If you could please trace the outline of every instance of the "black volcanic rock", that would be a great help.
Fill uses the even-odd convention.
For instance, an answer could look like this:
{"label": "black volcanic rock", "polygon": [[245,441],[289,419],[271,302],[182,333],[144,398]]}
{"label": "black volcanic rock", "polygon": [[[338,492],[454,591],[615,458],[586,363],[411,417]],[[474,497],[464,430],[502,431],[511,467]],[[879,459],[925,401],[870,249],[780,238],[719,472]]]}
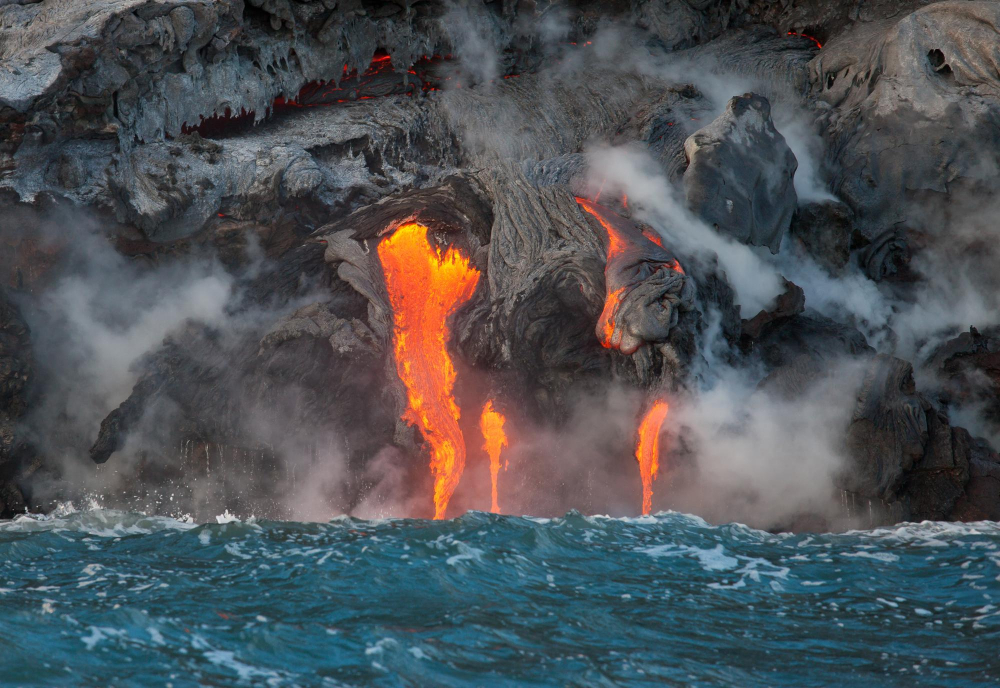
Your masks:
{"label": "black volcanic rock", "polygon": [[993,451],[985,441],[975,439],[969,461],[970,477],[964,492],[959,498],[950,516],[952,519],[964,521],[1000,520],[1000,455]]}
{"label": "black volcanic rock", "polygon": [[984,151],[998,149],[995,123],[1000,115],[1000,72],[995,47],[1000,39],[1000,5],[991,1],[955,1],[932,3],[913,12],[859,26],[829,41],[811,63],[812,83],[820,98],[832,107],[828,130],[832,143],[830,149],[839,170],[835,191],[857,212],[858,228],[871,240],[899,224],[916,225],[923,219],[922,200],[936,199],[964,188],[982,195],[997,189],[997,175],[982,163]]}
{"label": "black volcanic rock", "polygon": [[752,94],[731,98],[725,112],[709,125],[692,134],[685,143],[685,151],[689,164],[683,178],[686,199],[689,208],[711,226],[741,242],[756,246],[765,246],[776,254],[798,204],[792,178],[798,165],[794,155],[775,128],[770,116],[770,104],[766,98]]}
{"label": "black volcanic rock", "polygon": [[980,417],[992,434],[1000,428],[1000,329],[994,327],[986,328],[981,332],[974,326],[967,331],[937,346],[920,366],[939,385],[938,396],[949,407],[978,409]]}
{"label": "black volcanic rock", "polygon": [[[943,520],[960,517],[959,500],[964,499],[965,508],[971,513],[970,501],[989,511],[992,502],[987,494],[989,487],[989,452],[964,429],[950,426],[948,419],[917,391],[913,379],[913,370],[909,363],[889,356],[876,356],[868,365],[847,435],[847,443],[854,461],[844,476],[844,488],[863,497],[899,504],[904,517],[913,520]],[[976,483],[970,483],[972,460],[978,461]]]}
{"label": "black volcanic rock", "polygon": [[805,311],[805,299],[803,289],[784,279],[785,290],[778,296],[771,310],[763,310],[752,318],[743,321],[742,328],[743,336],[753,340],[759,340],[764,336],[765,332],[776,324],[798,315]]}
{"label": "black volcanic rock", "polygon": [[0,518],[7,518],[26,507],[25,499],[19,484],[25,477],[29,467],[25,459],[31,453],[24,445],[24,438],[20,436],[18,424],[29,408],[29,389],[33,376],[33,363],[30,345],[30,333],[18,309],[8,298],[4,290],[0,288]]}
{"label": "black volcanic rock", "polygon": [[854,230],[853,213],[846,204],[833,201],[809,202],[799,206],[792,220],[789,230],[789,235],[800,242],[811,257],[821,266],[833,274],[838,274],[846,267],[850,259],[852,237]]}
{"label": "black volcanic rock", "polygon": [[[824,315],[807,308],[804,291],[788,281],[773,306],[742,321],[733,285],[757,277],[736,272],[809,255],[835,279],[883,282],[886,299],[910,299],[928,202],[953,203],[956,188],[980,195],[996,189],[990,158],[998,148],[997,4],[991,2],[922,2],[562,2],[566,32],[553,37],[534,30],[550,3],[460,3],[469,23],[448,20],[453,3],[307,0],[120,0],[0,2],[0,267],[26,309],[49,307],[60,277],[75,275],[63,249],[78,241],[76,212],[96,219],[109,243],[136,265],[170,266],[206,250],[219,259],[234,284],[223,314],[211,322],[183,321],[133,364],[130,395],[117,388],[100,412],[119,404],[79,442],[104,476],[120,471],[124,492],[180,483],[192,504],[211,503],[209,476],[232,475],[224,497],[246,506],[257,487],[302,479],[300,458],[322,458],[342,471],[337,505],[347,510],[367,496],[387,451],[426,480],[417,433],[400,418],[408,402],[392,354],[392,316],[377,251],[379,242],[406,221],[426,225],[435,248],[456,247],[482,275],[474,296],[451,316],[448,349],[459,371],[456,398],[469,425],[486,391],[543,432],[560,427],[586,392],[613,389],[632,400],[696,394],[714,365],[737,365],[761,389],[792,401],[842,365],[865,372],[843,439],[850,461],[839,483],[851,500],[869,500],[891,518],[994,519],[1000,511],[1000,459],[987,443],[952,425],[944,409],[980,405],[1000,419],[996,331],[972,331],[938,348],[921,370],[938,375],[938,395],[920,394],[908,362],[875,353],[863,334],[883,325],[823,304]],[[0,517],[31,505],[31,472],[65,457],[36,457],[18,429],[39,396],[29,390],[36,368],[22,314],[0,293]],[[649,162],[631,181],[662,184],[640,201],[605,193],[597,219],[576,196],[596,200],[603,188],[595,144],[632,146]],[[845,202],[798,202],[793,182],[803,144],[785,116],[789,107],[827,144],[819,172]],[[674,247],[651,227],[698,235],[690,214],[745,246]],[[615,293],[623,295],[608,349],[595,330]],[[606,440],[610,457],[632,457],[633,425]],[[466,54],[468,30],[487,42],[496,62]],[[104,295],[101,326],[125,327],[111,295]],[[740,92],[714,121],[720,91],[736,80]],[[612,252],[605,222],[627,237],[625,249]],[[55,205],[71,210],[59,221],[39,220]],[[786,231],[798,243],[774,260]]]}

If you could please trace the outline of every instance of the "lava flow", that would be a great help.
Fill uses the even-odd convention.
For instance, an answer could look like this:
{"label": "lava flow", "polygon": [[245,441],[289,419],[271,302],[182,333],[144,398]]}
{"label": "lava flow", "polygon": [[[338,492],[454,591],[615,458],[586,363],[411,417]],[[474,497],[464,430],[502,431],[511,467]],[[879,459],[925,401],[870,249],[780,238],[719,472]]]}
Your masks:
{"label": "lava flow", "polygon": [[656,479],[659,468],[659,441],[660,431],[668,413],[669,407],[665,401],[658,400],[649,409],[644,416],[640,424],[636,449],[636,457],[639,464],[642,483],[642,515],[650,515],[652,506],[652,482]]}
{"label": "lava flow", "polygon": [[381,242],[378,249],[394,319],[394,350],[397,371],[406,388],[409,405],[402,418],[417,427],[431,449],[431,469],[434,480],[435,519],[443,518],[465,467],[466,447],[459,423],[460,413],[453,396],[456,371],[446,348],[449,333],[446,320],[456,308],[472,298],[481,273],[453,247],[443,254],[430,245],[427,227],[416,223],[406,223]]}
{"label": "lava flow", "polygon": [[[599,320],[600,340],[602,345],[606,348],[613,348],[612,338],[615,330],[615,317],[623,295],[626,290],[622,287],[608,294]],[[612,258],[626,250],[621,237],[601,211],[608,210],[601,206],[584,198],[576,197],[578,204],[598,221],[608,234],[609,241],[608,256],[607,262],[611,262]]]}
{"label": "lava flow", "polygon": [[[595,218],[607,233],[609,241],[606,265],[611,265],[614,260],[626,252],[631,239],[614,226],[612,219],[613,211],[597,203],[581,197],[575,197],[578,204],[588,213]],[[605,348],[617,348],[618,344],[614,339],[616,328],[616,318],[621,302],[627,291],[627,287],[620,287],[606,294],[605,304],[598,322],[599,339]],[[681,274],[685,274],[678,262],[675,260],[665,264],[669,268]],[[654,240],[644,232],[642,237],[663,248],[662,240]],[[605,273],[607,281],[607,267]]]}
{"label": "lava flow", "polygon": [[488,400],[483,410],[480,421],[481,430],[485,441],[484,448],[489,457],[491,477],[492,492],[491,513],[499,513],[497,484],[500,465],[500,456],[502,448],[507,446],[507,438],[504,430],[505,416],[494,410],[492,400]]}

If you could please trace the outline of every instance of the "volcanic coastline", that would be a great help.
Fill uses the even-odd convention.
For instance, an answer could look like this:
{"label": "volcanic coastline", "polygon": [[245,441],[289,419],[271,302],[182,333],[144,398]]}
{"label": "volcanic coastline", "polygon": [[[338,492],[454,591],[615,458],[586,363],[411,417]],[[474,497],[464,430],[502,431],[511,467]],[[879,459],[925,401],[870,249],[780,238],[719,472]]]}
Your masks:
{"label": "volcanic coastline", "polygon": [[453,517],[471,509],[546,516],[570,512],[636,515],[671,509],[772,530],[836,530],[922,520],[1000,520],[1000,206],[1000,3],[991,1],[534,0],[456,3],[440,0],[0,0],[0,519],[70,501],[204,519],[223,512],[266,518]]}

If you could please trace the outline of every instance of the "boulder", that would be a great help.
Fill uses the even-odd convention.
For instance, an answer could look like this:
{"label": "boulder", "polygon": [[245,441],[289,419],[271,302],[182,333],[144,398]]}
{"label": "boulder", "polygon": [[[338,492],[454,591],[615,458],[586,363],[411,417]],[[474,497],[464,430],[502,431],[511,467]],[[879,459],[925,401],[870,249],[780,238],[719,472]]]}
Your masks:
{"label": "boulder", "polygon": [[718,231],[746,244],[767,247],[776,254],[798,204],[792,178],[798,165],[795,157],[782,136],[775,128],[770,115],[770,104],[766,98],[750,93],[730,99],[724,113],[709,125],[695,132],[685,141],[685,153],[689,164],[683,178],[686,201],[692,212]]}
{"label": "boulder", "polygon": [[891,19],[859,25],[830,40],[810,64],[813,87],[831,109],[827,118],[832,162],[837,172],[835,189],[857,214],[858,229],[872,240],[900,225],[921,226],[927,214],[923,202],[946,202],[963,190],[981,196],[997,190],[997,165],[988,161],[1000,147],[994,124],[1000,114],[1000,6],[996,2],[951,0],[934,3]]}

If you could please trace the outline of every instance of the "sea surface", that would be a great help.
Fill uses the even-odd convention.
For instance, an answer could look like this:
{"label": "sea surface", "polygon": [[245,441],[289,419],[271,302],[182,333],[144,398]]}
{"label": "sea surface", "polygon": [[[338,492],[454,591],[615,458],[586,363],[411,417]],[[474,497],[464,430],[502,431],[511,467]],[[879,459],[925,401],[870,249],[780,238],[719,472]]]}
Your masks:
{"label": "sea surface", "polygon": [[831,535],[775,535],[738,525],[711,526],[698,518],[671,512],[632,520],[571,514],[559,519],[535,519],[472,513],[450,521],[338,519],[328,523],[237,521],[203,524],[104,509],[0,522],[0,684],[86,686],[796,686],[1000,686],[1000,525],[925,523]]}

